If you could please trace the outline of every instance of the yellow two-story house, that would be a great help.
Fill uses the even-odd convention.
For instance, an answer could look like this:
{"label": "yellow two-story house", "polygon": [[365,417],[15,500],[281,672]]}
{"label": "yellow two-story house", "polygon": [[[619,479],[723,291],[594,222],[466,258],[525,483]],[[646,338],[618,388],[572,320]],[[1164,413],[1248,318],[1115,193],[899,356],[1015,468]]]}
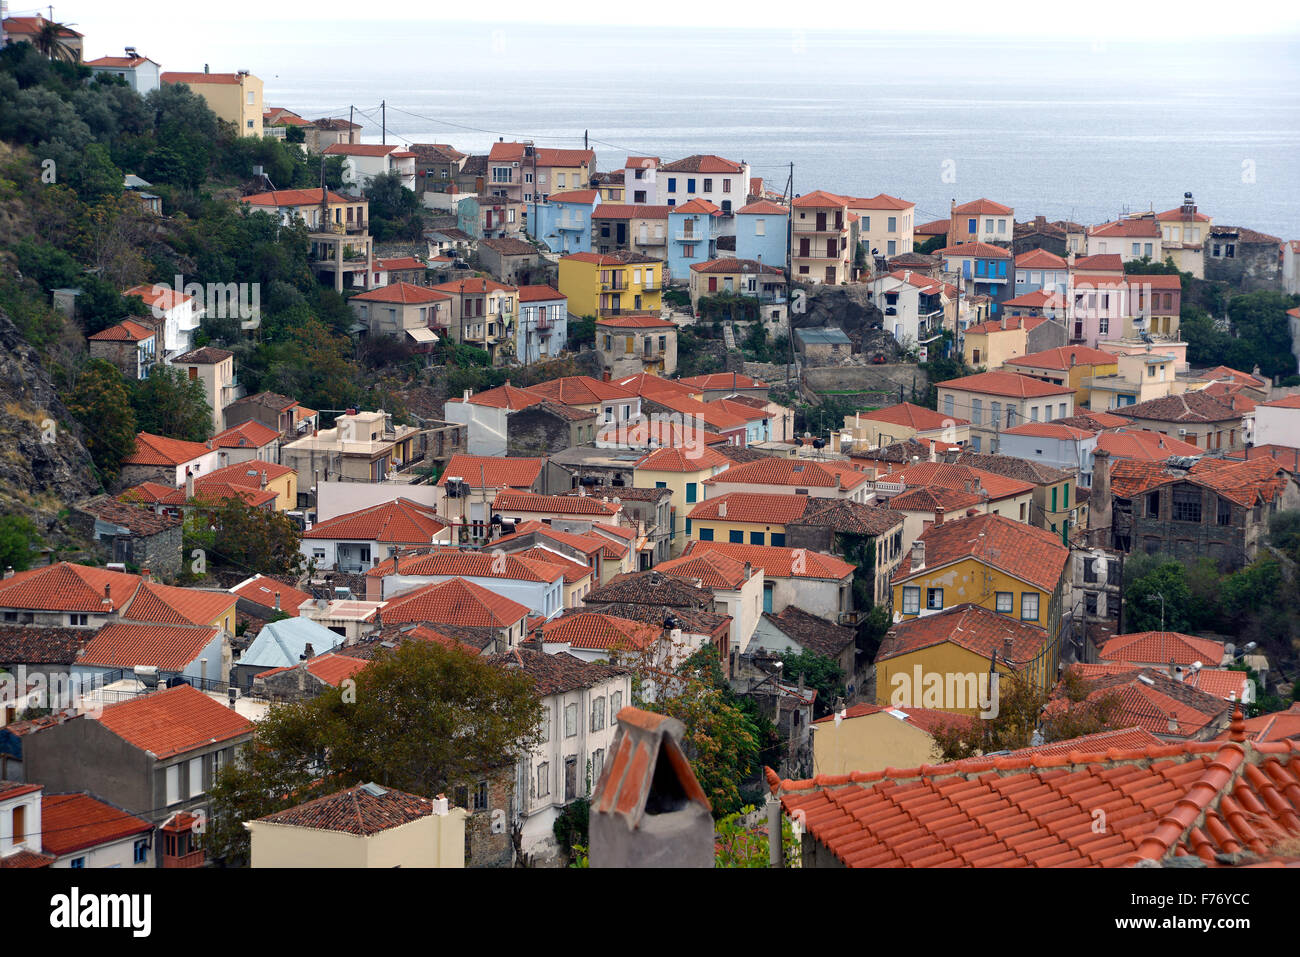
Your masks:
{"label": "yellow two-story house", "polygon": [[572,315],[602,318],[631,314],[660,313],[665,266],[662,261],[636,253],[622,251],[607,253],[575,253],[559,260],[559,290],[568,300],[568,310]]}
{"label": "yellow two-story house", "polygon": [[1002,371],[1013,372],[1057,385],[1067,385],[1075,389],[1075,408],[1088,407],[1091,391],[1087,383],[1094,377],[1114,375],[1118,372],[1118,358],[1113,354],[1081,345],[1073,345],[1054,348],[1010,359],[1003,364]]}
{"label": "yellow two-story house", "polygon": [[1043,673],[1055,681],[1063,614],[1065,610],[1069,549],[1062,544],[1058,534],[1001,516],[984,514],[932,525],[917,537],[893,578],[895,614],[903,621],[925,617],[960,604],[972,603],[1013,620],[1046,630],[1049,657],[1034,666],[1049,669]]}
{"label": "yellow two-story house", "polygon": [[663,447],[650,452],[637,463],[633,477],[633,488],[668,488],[672,493],[670,504],[672,523],[670,534],[670,552],[675,557],[681,553],[689,537],[686,530],[687,516],[696,505],[704,500],[706,481],[732,465],[732,460],[709,447],[695,447],[675,448]]}
{"label": "yellow two-story house", "polygon": [[692,541],[774,546],[783,547],[786,543],[786,523],[799,520],[807,509],[809,497],[803,495],[754,492],[729,492],[696,504],[687,514],[686,535]]}
{"label": "yellow two-story house", "polygon": [[211,110],[222,120],[234,125],[240,137],[262,137],[264,120],[263,80],[244,70],[233,73],[211,73],[205,72],[163,72],[160,77],[162,84],[184,84],[204,99]]}

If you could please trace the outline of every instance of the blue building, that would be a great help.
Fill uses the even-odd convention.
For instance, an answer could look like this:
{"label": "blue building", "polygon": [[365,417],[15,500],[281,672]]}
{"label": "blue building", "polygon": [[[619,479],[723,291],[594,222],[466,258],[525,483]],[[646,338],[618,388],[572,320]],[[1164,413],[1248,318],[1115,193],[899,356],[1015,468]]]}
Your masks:
{"label": "blue building", "polygon": [[529,234],[552,251],[566,255],[592,251],[592,214],[599,202],[598,190],[575,190],[550,195],[548,202],[536,205],[536,224],[529,222]]}
{"label": "blue building", "polygon": [[567,298],[552,287],[543,285],[528,285],[519,288],[519,321],[516,327],[516,359],[526,364],[557,356],[567,347]]}
{"label": "blue building", "polygon": [[1035,249],[1023,253],[1015,258],[1015,273],[1014,296],[1018,297],[1025,294],[1041,290],[1062,295],[1066,293],[1068,274],[1068,264],[1063,258],[1043,249]]}
{"label": "blue building", "polygon": [[789,212],[787,208],[766,200],[759,200],[737,210],[735,217],[736,243],[735,258],[743,260],[760,260],[765,264],[784,268],[786,260],[788,220]]}
{"label": "blue building", "polygon": [[990,315],[994,317],[1000,316],[1000,302],[1014,295],[1014,286],[1008,275],[1008,266],[1012,258],[1009,250],[979,242],[970,242],[942,248],[935,254],[943,258],[945,270],[960,273],[962,292],[969,296],[987,295],[991,298]]}
{"label": "blue building", "polygon": [[717,236],[721,214],[721,208],[709,201],[697,198],[670,209],[668,219],[669,240],[667,261],[669,276],[672,281],[685,282],[689,279],[689,270],[693,264],[710,261],[717,255]]}

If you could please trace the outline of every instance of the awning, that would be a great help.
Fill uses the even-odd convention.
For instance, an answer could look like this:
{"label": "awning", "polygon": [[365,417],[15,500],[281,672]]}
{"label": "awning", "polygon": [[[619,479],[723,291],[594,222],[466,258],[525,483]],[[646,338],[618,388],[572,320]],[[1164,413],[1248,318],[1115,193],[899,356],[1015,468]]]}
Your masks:
{"label": "awning", "polygon": [[439,340],[438,336],[430,329],[426,328],[416,328],[406,330],[408,336],[420,343],[437,343]]}

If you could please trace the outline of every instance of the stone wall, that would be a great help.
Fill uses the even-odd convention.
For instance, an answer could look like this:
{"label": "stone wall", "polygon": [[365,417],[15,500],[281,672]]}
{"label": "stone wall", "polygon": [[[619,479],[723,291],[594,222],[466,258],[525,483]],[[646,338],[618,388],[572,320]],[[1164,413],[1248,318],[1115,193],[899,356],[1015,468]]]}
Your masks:
{"label": "stone wall", "polygon": [[901,387],[906,400],[910,401],[913,387],[919,395],[925,392],[929,383],[928,377],[924,370],[910,363],[887,363],[875,365],[806,368],[803,372],[803,382],[816,392],[836,391],[889,392],[897,394]]}
{"label": "stone wall", "polygon": [[[1265,243],[1251,243],[1225,236],[1217,237],[1213,231],[1210,238],[1204,245],[1204,279],[1211,281],[1228,281],[1243,293],[1264,290],[1281,291],[1283,287],[1280,248],[1277,244]],[[1212,256],[1213,247],[1217,242],[1221,247],[1230,242],[1234,245],[1234,257]]]}

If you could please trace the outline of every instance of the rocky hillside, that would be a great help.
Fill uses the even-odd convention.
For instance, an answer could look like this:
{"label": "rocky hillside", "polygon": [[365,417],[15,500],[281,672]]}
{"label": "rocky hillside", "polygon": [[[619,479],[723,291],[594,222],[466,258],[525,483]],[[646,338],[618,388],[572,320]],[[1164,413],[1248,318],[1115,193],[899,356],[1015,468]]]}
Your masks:
{"label": "rocky hillside", "polygon": [[870,355],[881,354],[886,362],[892,362],[898,359],[900,352],[892,335],[883,329],[883,316],[879,308],[868,300],[866,287],[861,285],[840,286],[813,285],[802,287],[806,297],[803,313],[793,312],[790,319],[792,329],[829,326],[841,328],[854,344],[855,352]]}
{"label": "rocky hillside", "polygon": [[98,491],[99,485],[89,454],[83,446],[70,413],[59,398],[34,348],[24,339],[8,316],[0,311],[0,511],[25,513],[46,530],[53,527],[63,502],[81,499]]}

